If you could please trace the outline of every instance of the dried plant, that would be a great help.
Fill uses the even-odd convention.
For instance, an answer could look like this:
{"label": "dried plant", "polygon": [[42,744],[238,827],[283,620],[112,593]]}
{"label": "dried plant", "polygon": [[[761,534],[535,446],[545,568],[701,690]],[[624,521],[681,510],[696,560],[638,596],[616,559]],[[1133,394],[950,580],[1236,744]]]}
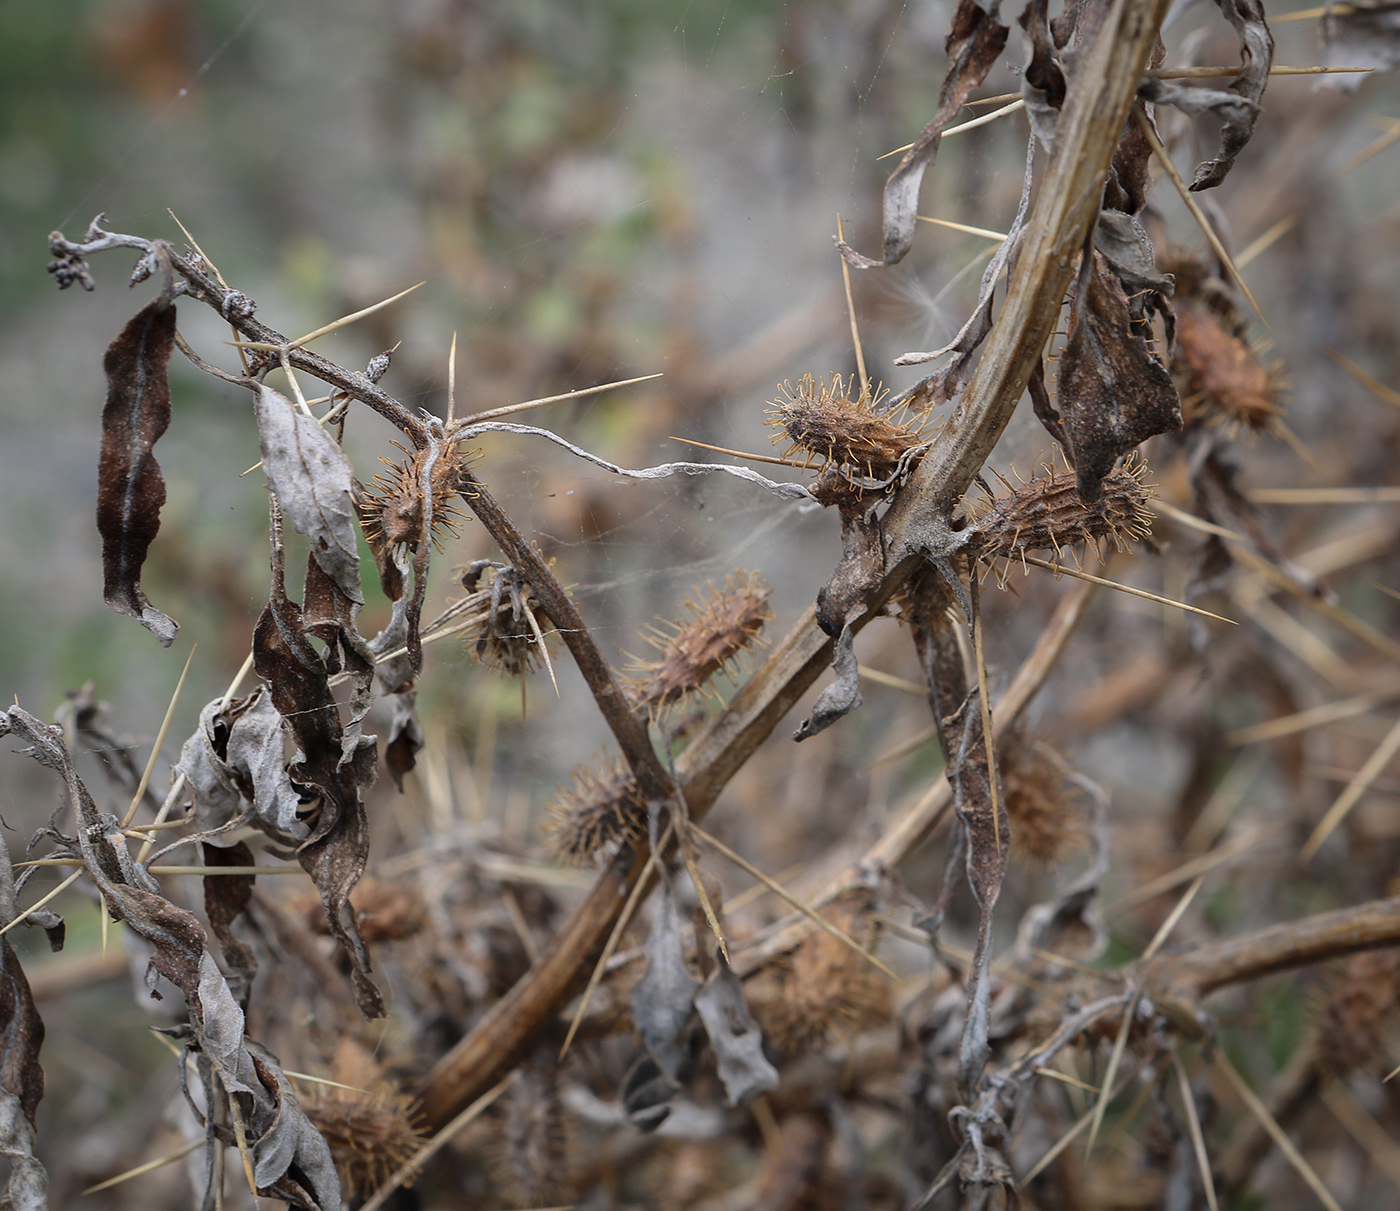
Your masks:
{"label": "dried plant", "polygon": [[[97,503],[105,601],[171,646],[180,626],[147,596],[167,488],[153,451],[173,422],[169,365],[174,352],[241,393],[268,487],[268,588],[243,674],[202,709],[162,795],[148,791],[164,731],[144,772],[87,691],[51,727],[17,704],[0,713],[0,731],[61,781],[63,804],[35,840],[38,863],[70,868],[149,955],[145,986],[168,997],[187,1154],[199,1153],[197,1204],[223,1206],[226,1168],[242,1174],[253,1198],[336,1211],[351,1197],[371,1211],[415,1183],[425,1206],[925,1207],[1215,1205],[1249,1187],[1273,1144],[1324,1203],[1333,1196],[1290,1137],[1313,1097],[1353,1111],[1337,1092],[1383,1054],[1395,1001],[1400,898],[1379,894],[1374,871],[1329,873],[1350,906],[1283,921],[1289,903],[1255,881],[1234,929],[1198,893],[1243,853],[1316,825],[1301,861],[1336,861],[1322,845],[1348,818],[1400,753],[1400,724],[1364,740],[1329,811],[1251,780],[1265,765],[1312,789],[1333,775],[1298,748],[1242,769],[1232,746],[1288,739],[1393,701],[1400,647],[1322,579],[1394,548],[1400,529],[1333,535],[1292,557],[1237,466],[1240,430],[1281,434],[1278,379],[1248,344],[1250,291],[1198,195],[1224,181],[1261,124],[1274,40],[1258,0],[1219,0],[1239,47],[1236,68],[1173,68],[1161,36],[1166,0],[1026,5],[1019,98],[1031,128],[1015,216],[987,262],[972,312],[949,345],[895,360],[937,367],[894,396],[869,383],[852,279],[899,264],[915,245],[921,183],[963,110],[1004,58],[1011,31],[996,6],[960,0],[935,113],[886,180],[877,257],[838,237],[858,372],[786,379],[766,418],[794,483],[716,461],[626,468],[547,428],[505,418],[571,394],[459,416],[452,345],[445,416],[391,394],[387,353],[358,373],[308,348],[340,323],[295,340],[267,324],[199,249],[92,225],[81,240],[50,236],[54,280],[93,289],[90,258],[125,249],[157,292],[108,346]],[[601,606],[561,582],[564,542],[525,532],[491,491],[509,465],[467,447],[492,433],[537,440],[632,482],[718,474],[840,526],[841,554],[812,606],[757,660],[778,593],[755,571],[694,591],[679,619],[646,635],[657,654],[620,675],[599,643]],[[544,669],[564,696],[546,640],[566,649],[613,743],[555,796],[539,856],[515,808],[489,819],[490,753],[458,751],[460,718],[419,721],[426,644],[455,633],[476,662],[521,679]],[[39,1002],[6,931],[26,921],[63,946],[63,922],[44,897],[17,907],[37,864],[17,869],[0,841],[0,1148],[11,1162],[8,1204],[38,1211],[47,1195],[34,1132],[43,1087]],[[1266,976],[1353,955],[1266,1105],[1216,1042],[1253,1043],[1209,997]],[[1170,810],[1119,812],[1078,766],[1091,741],[1115,749],[1135,712],[1178,739],[1191,771]],[[1044,474],[992,491],[990,462],[1023,398],[1056,446]],[[1215,259],[1156,254],[1153,162],[1184,199]],[[366,487],[342,442],[347,416],[369,408],[403,438]],[[455,573],[463,594],[425,623],[430,588],[470,517],[498,550]],[[914,693],[924,733],[883,756],[889,713],[856,716],[872,684]],[[869,667],[860,631],[897,610],[918,682]],[[1186,185],[1163,141],[1176,123],[1209,114],[1220,143]],[[1190,627],[1117,611],[1070,644],[1104,585],[1189,613]],[[180,325],[199,306],[234,327],[238,370],[211,365]],[[989,592],[982,581],[998,564],[1082,577],[1056,597]],[[1243,684],[1266,685],[1274,718],[1243,740],[1202,697],[1235,703]],[[1184,589],[1186,603],[1078,569],[1087,550]],[[822,740],[781,762],[768,738],[820,680],[794,741],[847,738],[860,760]],[[515,764],[512,802],[529,801],[543,750],[563,746],[572,718]],[[380,722],[402,813],[371,811]],[[852,797],[848,785],[918,749],[895,792]],[[385,599],[382,629],[363,634],[363,536]],[[106,812],[79,766],[91,748],[130,808]],[[279,873],[310,879],[314,896],[275,898],[262,881]],[[1241,802],[1261,798],[1270,818],[1254,832],[1235,828]],[[1376,6],[1342,6],[1343,34],[1384,17]],[[1386,1173],[1395,1161],[1364,1125],[1348,1127]],[[701,827],[727,786],[741,808]],[[1098,967],[1112,935],[1136,957]],[[325,384],[324,400],[305,400],[298,375]],[[183,875],[200,876],[201,903],[186,903]],[[311,1096],[301,1067],[330,1070]],[[942,861],[910,861],[937,837]]]}

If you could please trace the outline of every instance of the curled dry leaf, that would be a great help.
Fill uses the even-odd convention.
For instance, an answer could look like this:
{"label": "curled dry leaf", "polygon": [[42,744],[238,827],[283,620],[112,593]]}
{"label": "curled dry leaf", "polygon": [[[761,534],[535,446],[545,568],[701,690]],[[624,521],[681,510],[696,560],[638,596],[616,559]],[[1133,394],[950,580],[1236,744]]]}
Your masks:
{"label": "curled dry leaf", "polygon": [[953,122],[974,89],[981,84],[1006,45],[1010,28],[998,20],[999,0],[992,0],[985,8],[974,0],[960,0],[945,44],[950,66],[941,89],[938,110],[887,180],[884,191],[882,260],[861,256],[842,241],[837,246],[852,267],[867,268],[895,264],[905,256],[912,245],[917,221],[918,196],[924,170],[936,159],[943,131]]}
{"label": "curled dry leaf", "polygon": [[364,597],[360,583],[353,473],[347,458],[329,434],[311,417],[297,409],[285,396],[259,383],[254,406],[264,470],[290,525],[310,540],[313,557],[351,602],[363,605]]}
{"label": "curled dry leaf", "polygon": [[[246,1010],[249,995],[258,965],[254,949],[235,935],[232,929],[233,922],[247,910],[252,900],[255,877],[247,874],[206,876],[203,880],[203,892],[205,917],[218,943],[226,965],[230,970],[230,988],[239,1004]],[[202,847],[204,865],[214,868],[225,866],[254,866],[254,854],[245,842],[240,841],[231,846],[221,846],[205,842]]]}
{"label": "curled dry leaf", "polygon": [[745,1105],[758,1095],[776,1089],[779,1083],[779,1073],[764,1055],[762,1033],[745,1006],[742,983],[718,950],[715,955],[715,968],[694,999],[694,1004],[708,1035],[718,1063],[718,1071],[730,1105]]}
{"label": "curled dry leaf", "polygon": [[685,1056],[683,1035],[694,1013],[696,993],[700,986],[686,966],[680,928],[680,917],[668,889],[661,897],[647,945],[647,966],[644,974],[633,990],[631,1000],[633,1020],[649,1053],[666,1076],[674,1079]]}
{"label": "curled dry leaf", "polygon": [[[47,1173],[34,1155],[36,1111],[44,1093],[44,1074],[38,1059],[46,1030],[8,934],[0,937],[0,1153],[10,1165],[9,1179],[1,1202],[15,1211],[43,1211],[47,1204]],[[0,926],[8,925],[16,915],[14,877],[7,846],[0,837]]]}
{"label": "curled dry leaf", "polygon": [[1139,95],[1142,99],[1171,105],[1192,116],[1210,112],[1223,122],[1219,148],[1215,156],[1199,165],[1189,188],[1195,192],[1218,186],[1230,172],[1236,158],[1252,137],[1272,63],[1274,42],[1266,21],[1262,0],[1217,0],[1222,13],[1234,28],[1240,42],[1241,67],[1239,73],[1226,90],[1193,87],[1173,80],[1148,79],[1139,86]]}
{"label": "curled dry leaf", "polygon": [[159,528],[159,515],[166,496],[164,479],[152,450],[169,425],[171,407],[168,368],[176,331],[176,307],[159,298],[138,312],[109,347],[103,362],[109,386],[101,420],[103,433],[98,475],[97,527],[102,540],[104,599],[110,608],[137,618],[166,646],[171,645],[179,625],[149,603],[140,584],[141,569]]}
{"label": "curled dry leaf", "polygon": [[[1392,0],[1359,0],[1328,11],[1323,27],[1325,40],[1324,63],[1331,66],[1371,68],[1377,71],[1391,71],[1400,65],[1400,5]],[[1367,77],[1359,73],[1324,77],[1331,86],[1355,91]]]}
{"label": "curled dry leaf", "polygon": [[848,621],[835,640],[831,665],[835,680],[823,690],[814,704],[811,715],[800,724],[793,737],[797,741],[808,739],[859,708],[864,702],[859,690],[859,666],[853,650],[854,634]]}
{"label": "curled dry leaf", "polygon": [[1100,499],[1102,483],[1119,457],[1155,434],[1180,430],[1182,423],[1181,403],[1170,375],[1149,348],[1146,340],[1132,329],[1129,303],[1122,287],[1101,256],[1094,254],[1092,273],[1082,270],[1071,314],[1071,331],[1060,360],[1058,404],[1070,456],[1075,467],[1079,494],[1086,503]]}
{"label": "curled dry leaf", "polygon": [[217,698],[202,710],[197,731],[185,741],[176,771],[184,776],[192,793],[195,831],[205,834],[225,827],[251,810],[260,829],[281,843],[296,843],[308,837],[309,829],[298,817],[302,799],[287,774],[283,722],[264,686],[227,706]]}

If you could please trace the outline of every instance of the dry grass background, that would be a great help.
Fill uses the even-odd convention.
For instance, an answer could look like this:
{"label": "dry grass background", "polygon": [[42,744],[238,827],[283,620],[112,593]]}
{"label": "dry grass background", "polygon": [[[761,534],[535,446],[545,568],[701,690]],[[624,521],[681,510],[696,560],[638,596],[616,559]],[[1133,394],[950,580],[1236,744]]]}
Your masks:
{"label": "dry grass background", "polygon": [[[911,139],[935,108],[949,8],[936,4],[609,6],[247,6],[131,3],[4,18],[34,62],[6,85],[0,358],[6,440],[1,444],[4,689],[42,717],[91,678],[116,734],[149,744],[192,641],[199,643],[165,759],[239,665],[266,594],[265,519],[244,395],[177,365],[173,427],[159,448],[171,493],[146,579],[152,598],[185,624],[173,651],[104,609],[92,516],[103,348],[132,311],[123,265],[95,260],[96,294],[53,296],[40,277],[45,234],[108,210],[117,229],[177,238],[168,205],[275,328],[299,333],[426,278],[415,296],[328,341],[324,351],[350,367],[402,339],[386,387],[407,404],[443,411],[450,335],[458,333],[460,412],[662,370],[659,381],[538,414],[537,421],[628,467],[690,456],[669,435],[769,454],[763,407],[781,379],[855,370],[832,234],[838,209],[856,248],[878,246],[879,155]],[[1174,951],[1386,894],[1398,872],[1400,764],[1386,762],[1341,829],[1307,862],[1299,851],[1324,812],[1391,731],[1396,689],[1397,437],[1400,146],[1355,164],[1400,118],[1394,79],[1377,75],[1351,94],[1275,79],[1255,136],[1208,212],[1237,253],[1287,219],[1292,225],[1245,267],[1300,451],[1274,434],[1218,434],[1247,491],[1391,488],[1390,500],[1259,504],[1259,530],[1291,566],[1322,576],[1334,599],[1291,596],[1240,564],[1200,603],[1241,625],[1191,624],[1179,612],[1101,590],[1027,715],[1026,737],[1052,746],[1107,793],[1113,850],[1104,890],[1112,964],[1141,954],[1192,879],[1152,882],[1215,855],[1167,946]],[[936,836],[870,895],[829,905],[828,917],[873,944],[900,980],[875,979],[828,937],[749,983],[785,1081],[759,1110],[730,1111],[703,1071],[658,1137],[618,1124],[611,1099],[638,1044],[597,1024],[558,1074],[538,1055],[500,1104],[460,1136],[418,1189],[424,1205],[901,1206],[918,1195],[950,1151],[936,1060],[948,973],[911,934],[914,907],[937,899],[945,839]],[[554,788],[607,742],[582,681],[557,649],[558,699],[542,673],[521,694],[450,641],[430,648],[419,707],[430,744],[400,795],[386,777],[372,791],[372,873],[381,880],[376,965],[393,1007],[388,1026],[352,1030],[334,1014],[334,953],[303,926],[305,879],[273,880],[258,924],[269,956],[249,1027],[290,1068],[355,1084],[415,1080],[518,978],[588,883],[548,862],[542,830]],[[478,474],[550,558],[610,660],[643,653],[642,627],[738,567],[763,571],[779,636],[815,598],[841,551],[835,518],[714,480],[628,485],[527,438],[489,436]],[[49,1031],[38,1135],[55,1205],[184,1206],[192,1196],[182,1164],[81,1199],[77,1191],[179,1145],[184,1136],[173,1062],[146,1027],[181,1001],[152,1002],[124,976],[130,936],[115,928],[104,957],[95,900],[81,882],[61,902],[71,937],[63,956],[16,932]],[[1393,962],[1386,952],[1232,988],[1210,1002],[1222,1050],[1276,1111],[1340,1206],[1393,1206],[1397,1166]],[[857,640],[866,706],[796,749],[786,722],[731,783],[704,827],[803,898],[813,898],[926,792],[942,767],[907,630],[881,620]],[[1199,1206],[1174,1075],[1124,1095],[1089,1161],[1078,1144],[1023,1197],[1028,1206]],[[855,276],[856,310],[871,371],[898,390],[918,376],[893,356],[950,340],[973,302],[981,237],[927,226],[899,268]],[[920,213],[1004,231],[1019,193],[1026,124],[1018,114],[949,141],[924,187]],[[1239,1174],[1231,1206],[1312,1206],[1316,1197],[1274,1149],[1251,1161],[1251,1119],[1234,1088],[1188,1048],[1220,1184]],[[982,595],[992,697],[1008,683],[1073,585],[1018,571]],[[1086,808],[1030,802],[1065,838],[1014,858],[997,912],[994,953],[1004,953],[1023,914],[1086,863]],[[1114,557],[1105,574],[1178,599],[1198,566],[1201,534],[1159,514],[1156,553]],[[11,851],[17,853],[57,801],[46,772],[12,756],[0,765]],[[788,911],[712,848],[701,851],[739,941]],[[1087,1106],[1082,1089],[1041,1084],[1011,1160],[1022,1173]],[[1232,63],[1235,39],[1215,14],[1195,8],[1168,32],[1173,58]],[[1188,442],[1167,435],[1146,450],[1161,499],[1189,512]],[[1024,406],[992,460],[1028,475],[1049,442]],[[442,569],[497,553],[471,521],[441,555],[430,615],[455,594]],[[1159,244],[1201,252],[1200,230],[1161,181]],[[367,480],[392,431],[356,415],[346,448]],[[1278,63],[1317,62],[1317,21],[1277,25]],[[1245,730],[1363,694],[1355,713],[1287,734]],[[181,329],[209,356],[228,330],[187,306]],[[970,947],[977,915],[965,897],[952,903],[944,940]],[[1064,1072],[1094,1086],[1110,1057],[1111,1034]],[[1162,127],[1183,166],[1201,158],[1185,122]],[[168,895],[200,902],[196,881],[170,878]],[[599,1005],[625,1015],[626,993],[607,983]],[[1003,62],[980,92],[1018,87]],[[89,757],[88,785],[123,800]],[[1056,780],[1043,766],[1020,780],[1037,790]],[[1146,1041],[1127,1067],[1155,1073]],[[1368,388],[1328,348],[1375,378]],[[227,1204],[249,1199],[232,1173]],[[366,634],[388,614],[372,600]]]}

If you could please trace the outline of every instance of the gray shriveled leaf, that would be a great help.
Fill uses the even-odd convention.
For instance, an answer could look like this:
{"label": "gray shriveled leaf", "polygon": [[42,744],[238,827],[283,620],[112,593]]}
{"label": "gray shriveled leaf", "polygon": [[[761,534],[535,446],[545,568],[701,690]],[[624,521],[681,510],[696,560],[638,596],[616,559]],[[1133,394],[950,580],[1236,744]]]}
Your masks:
{"label": "gray shriveled leaf", "polygon": [[686,965],[680,931],[680,918],[671,895],[667,889],[662,894],[659,907],[649,935],[647,968],[630,996],[633,1020],[650,1054],[668,1077],[674,1078],[685,1056],[682,1037],[693,1015],[696,992],[701,985],[691,975]]}
{"label": "gray shriveled leaf", "polygon": [[290,1196],[297,1192],[282,1185],[293,1180],[304,1191],[309,1184],[313,1205],[325,1210],[340,1207],[340,1183],[332,1154],[326,1141],[301,1108],[293,1088],[274,1055],[250,1040],[246,1046],[265,1097],[256,1098],[252,1125],[257,1137],[252,1147],[255,1179],[259,1189],[275,1192],[282,1186]]}
{"label": "gray shriveled leaf", "polygon": [[[1400,4],[1392,0],[1360,0],[1337,7],[1328,13],[1323,25],[1325,48],[1323,65],[1373,69],[1377,71],[1391,71],[1400,65]],[[1367,79],[1367,75],[1346,73],[1323,77],[1326,86],[1354,91]]]}
{"label": "gray shriveled leaf", "polygon": [[385,763],[399,791],[403,792],[403,778],[415,768],[417,754],[425,745],[425,736],[416,714],[416,690],[394,695],[392,718],[384,755]]}
{"label": "gray shriveled leaf", "polygon": [[35,1128],[24,1112],[20,1099],[6,1089],[0,1089],[0,1154],[10,1167],[9,1178],[0,1201],[0,1207],[10,1211],[47,1211],[48,1180],[46,1170],[34,1154],[36,1139]]}
{"label": "gray shriveled leaf", "polygon": [[1241,67],[1239,73],[1225,91],[1194,87],[1169,80],[1144,80],[1137,93],[1144,100],[1170,104],[1192,116],[1210,111],[1223,122],[1219,148],[1215,156],[1199,165],[1189,189],[1200,191],[1218,186],[1228,174],[1236,158],[1251,139],[1269,76],[1274,47],[1273,38],[1266,21],[1262,0],[1217,0],[1222,13],[1235,29],[1240,42]]}
{"label": "gray shriveled leaf", "polygon": [[833,647],[832,668],[835,680],[822,691],[814,705],[810,717],[802,722],[794,734],[794,740],[799,742],[817,734],[860,707],[864,701],[859,690],[859,666],[853,650],[854,635],[848,621],[836,639]]}
{"label": "gray shriveled leaf", "polygon": [[1071,332],[1060,359],[1058,404],[1081,499],[1090,504],[1101,496],[1101,481],[1113,468],[1118,458],[1153,435],[1179,430],[1183,422],[1180,397],[1169,373],[1151,352],[1144,337],[1133,330],[1129,303],[1123,289],[1101,256],[1095,252],[1092,272],[1081,269],[1070,318]]}
{"label": "gray shriveled leaf", "polygon": [[358,523],[354,504],[352,468],[342,450],[315,420],[297,409],[286,397],[260,383],[254,407],[264,468],[283,511],[293,528],[310,540],[313,557],[346,596],[355,604],[363,604],[357,541]]}
{"label": "gray shriveled leaf", "polygon": [[[9,1181],[0,1203],[20,1211],[41,1211],[46,1206],[47,1176],[43,1165],[33,1156],[35,1113],[44,1093],[44,1074],[38,1059],[45,1031],[26,978],[8,935],[0,936],[0,1153],[10,1164]],[[13,872],[7,847],[0,837],[0,925],[8,925],[16,915]]]}
{"label": "gray shriveled leaf", "polygon": [[718,1061],[718,1070],[730,1104],[736,1106],[744,1105],[760,1094],[773,1090],[779,1085],[779,1074],[763,1053],[762,1033],[744,1003],[742,983],[720,953],[716,952],[714,970],[695,999],[695,1007],[703,1023]]}
{"label": "gray shriveled leaf", "polygon": [[[297,816],[301,800],[286,770],[284,726],[264,686],[249,695],[224,707],[222,698],[209,702],[201,713],[198,731],[185,741],[177,767],[192,791],[196,832],[209,833],[242,818],[250,805],[259,828],[284,844],[305,840],[310,830]],[[223,843],[216,837],[209,838],[214,845]]]}
{"label": "gray shriveled leaf", "polygon": [[[203,878],[205,915],[230,971],[230,988],[241,1006],[246,1007],[253,979],[257,971],[257,959],[252,947],[237,937],[232,930],[233,922],[246,911],[252,899],[255,877],[251,875],[218,875]],[[231,846],[221,847],[206,841],[202,846],[204,865],[213,868],[224,866],[253,866],[256,860],[246,842],[240,841]]]}
{"label": "gray shriveled leaf", "polygon": [[941,88],[938,110],[885,183],[883,211],[883,259],[866,258],[841,241],[837,246],[852,267],[867,268],[895,264],[905,256],[912,245],[917,219],[918,197],[924,171],[936,158],[943,131],[955,120],[971,92],[981,84],[1006,45],[1009,28],[998,20],[999,0],[990,0],[985,7],[974,0],[960,0],[947,38],[946,51],[950,66]]}
{"label": "gray shriveled leaf", "polygon": [[160,511],[165,501],[165,483],[152,449],[170,423],[168,368],[176,331],[176,307],[159,298],[138,312],[107,349],[104,361],[108,387],[102,418],[102,440],[98,474],[97,525],[102,542],[104,600],[111,609],[137,618],[165,646],[171,645],[179,624],[151,605],[140,585],[140,574],[150,546],[158,532]]}

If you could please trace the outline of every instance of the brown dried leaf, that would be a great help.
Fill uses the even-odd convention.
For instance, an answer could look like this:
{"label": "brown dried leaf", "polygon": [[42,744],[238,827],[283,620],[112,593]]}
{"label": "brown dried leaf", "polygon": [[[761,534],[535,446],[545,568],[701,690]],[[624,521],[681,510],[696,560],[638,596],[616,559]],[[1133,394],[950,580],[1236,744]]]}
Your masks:
{"label": "brown dried leaf", "polygon": [[169,359],[174,346],[176,309],[173,303],[157,299],[139,312],[109,346],[103,362],[109,385],[102,418],[103,439],[99,461],[97,523],[102,542],[105,602],[114,610],[137,618],[165,647],[172,643],[179,624],[150,604],[140,585],[141,568],[159,528],[159,514],[165,500],[165,483],[152,449],[170,422]]}
{"label": "brown dried leaf", "polygon": [[411,690],[394,696],[392,717],[384,754],[384,760],[398,790],[402,793],[404,777],[416,767],[416,755],[425,745],[426,739],[416,714],[416,691]]}
{"label": "brown dried leaf", "polygon": [[997,0],[985,9],[973,0],[960,0],[945,46],[950,65],[941,90],[938,110],[887,180],[884,193],[883,218],[883,260],[874,260],[860,255],[842,241],[837,244],[842,254],[853,267],[866,268],[895,264],[905,256],[912,245],[917,219],[918,198],[923,172],[936,158],[943,130],[953,122],[972,91],[981,84],[1006,45],[1009,27],[997,21]]}
{"label": "brown dried leaf", "polygon": [[1168,371],[1149,350],[1146,340],[1133,331],[1128,299],[1102,256],[1095,254],[1093,273],[1081,272],[1071,317],[1072,330],[1060,360],[1058,402],[1070,456],[1075,466],[1080,497],[1088,503],[1099,499],[1102,482],[1120,456],[1155,434],[1179,430],[1182,424],[1181,402]]}
{"label": "brown dried leaf", "polygon": [[359,568],[357,511],[354,502],[354,477],[349,463],[339,446],[314,419],[297,409],[286,397],[260,383],[253,411],[258,425],[263,465],[272,488],[291,526],[310,540],[313,558],[354,604],[364,604]]}
{"label": "brown dried leaf", "polygon": [[[246,911],[252,899],[255,877],[251,875],[219,875],[203,879],[205,917],[218,942],[226,964],[231,969],[230,987],[239,1003],[246,1008],[248,995],[257,969],[257,959],[252,947],[235,936],[231,928],[235,919]],[[250,866],[254,864],[254,854],[244,841],[230,846],[220,846],[205,842],[202,846],[204,865],[215,868],[223,866]]]}

